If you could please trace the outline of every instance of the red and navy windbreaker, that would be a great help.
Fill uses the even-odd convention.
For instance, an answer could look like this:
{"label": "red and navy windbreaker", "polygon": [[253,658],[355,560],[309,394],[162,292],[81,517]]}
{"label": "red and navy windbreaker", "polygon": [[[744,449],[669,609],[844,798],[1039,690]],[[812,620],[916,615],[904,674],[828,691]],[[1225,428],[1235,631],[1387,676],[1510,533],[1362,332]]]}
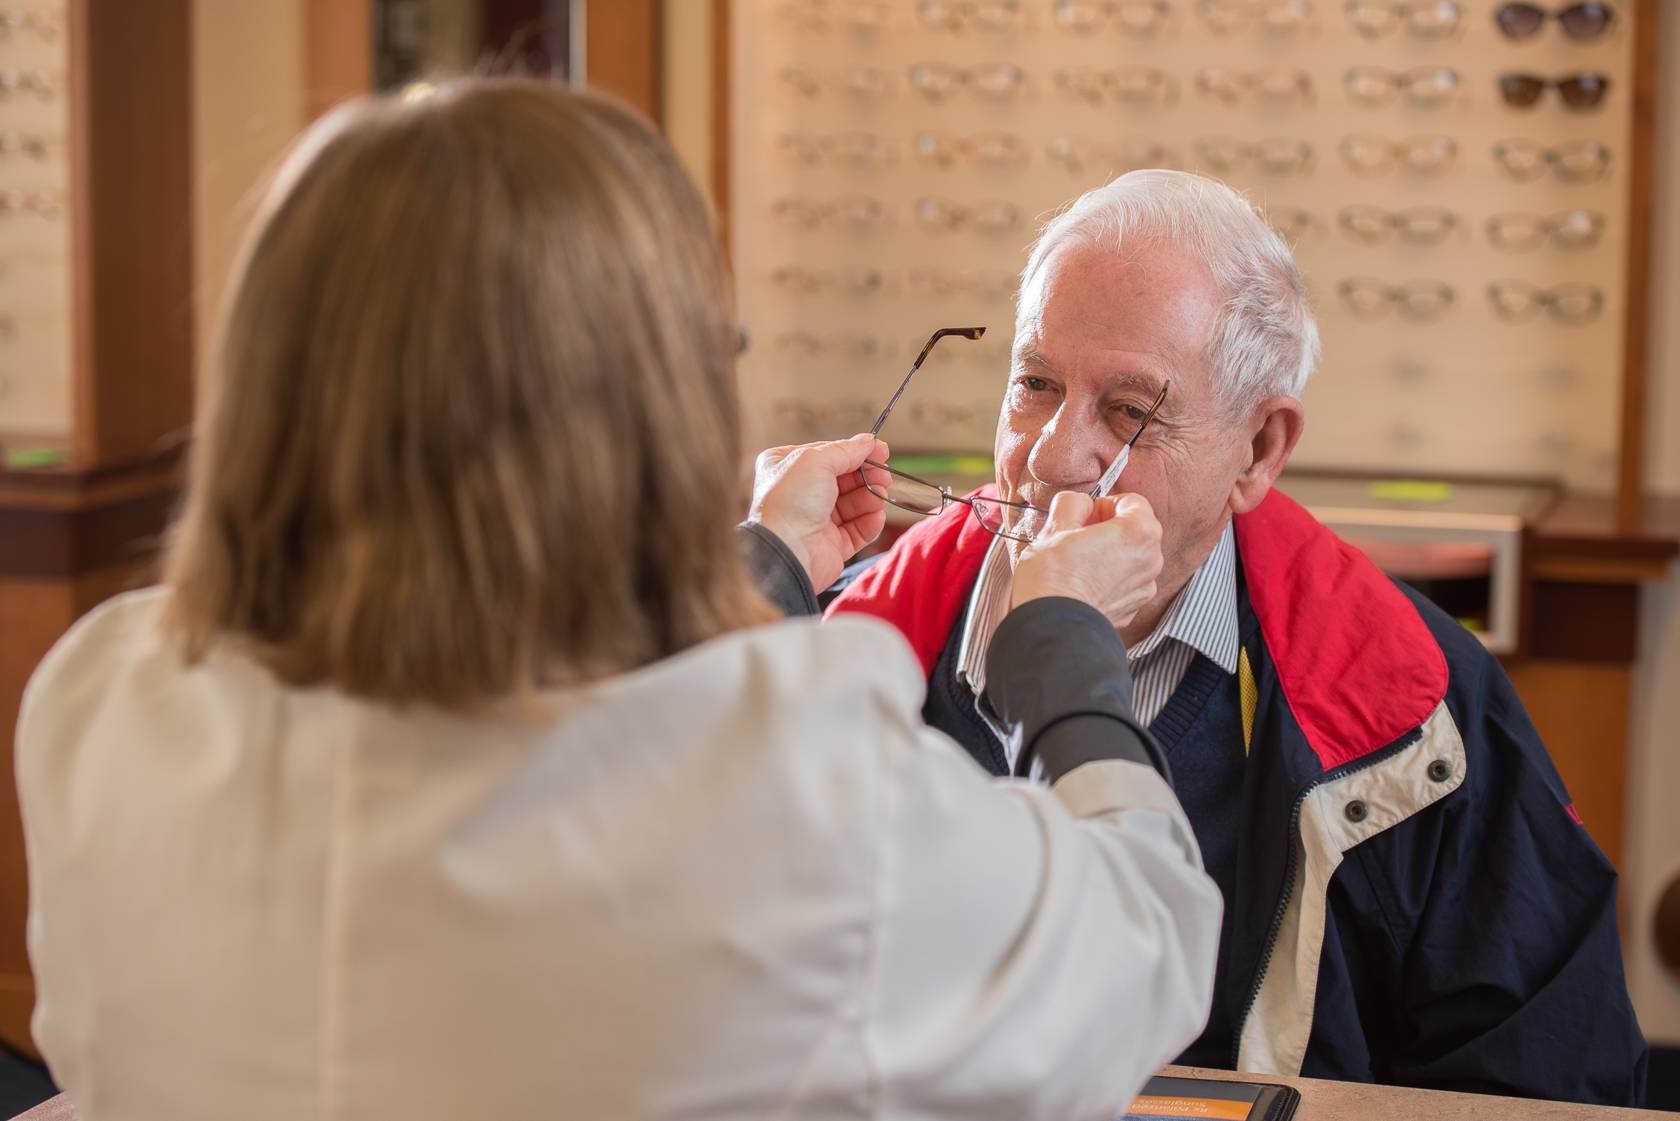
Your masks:
{"label": "red and navy windbreaker", "polygon": [[[1285,495],[1274,491],[1255,511],[1235,518],[1240,595],[1239,689],[1247,760],[1235,891],[1228,990],[1217,993],[1237,1032],[1236,1069],[1627,1105],[1643,1101],[1646,1048],[1628,998],[1617,929],[1615,872],[1582,826],[1547,753],[1500,666],[1468,632],[1421,596],[1394,582]],[[841,594],[829,611],[871,613],[900,628],[930,675],[959,627],[991,537],[954,503],[943,515],[920,522]]]}

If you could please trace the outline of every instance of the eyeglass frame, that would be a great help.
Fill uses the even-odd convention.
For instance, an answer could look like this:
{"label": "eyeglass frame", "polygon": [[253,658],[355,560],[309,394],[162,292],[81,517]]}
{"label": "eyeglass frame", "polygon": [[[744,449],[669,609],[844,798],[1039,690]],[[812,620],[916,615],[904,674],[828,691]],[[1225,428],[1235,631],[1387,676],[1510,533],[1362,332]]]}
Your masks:
{"label": "eyeglass frame", "polygon": [[[984,504],[1048,516],[1048,510],[1033,505],[995,498],[971,498],[954,494],[949,487],[872,460],[866,460],[865,465],[940,493],[941,501],[938,510],[922,510],[896,503],[886,494],[875,490],[863,469],[858,472],[859,479],[869,492],[895,507],[925,517],[941,513],[952,501],[967,506],[981,527],[993,535],[1030,545],[1034,538],[996,530],[987,525],[980,510]],[[976,342],[986,333],[986,327],[947,327],[938,329],[931,335],[871,429],[869,434],[876,437],[904,394],[911,380],[939,341],[953,334]],[[1137,429],[1124,445],[1090,497],[1099,498],[1113,484],[1117,466],[1123,467],[1133,446],[1152,422],[1165,399],[1169,386],[1164,385]]]}

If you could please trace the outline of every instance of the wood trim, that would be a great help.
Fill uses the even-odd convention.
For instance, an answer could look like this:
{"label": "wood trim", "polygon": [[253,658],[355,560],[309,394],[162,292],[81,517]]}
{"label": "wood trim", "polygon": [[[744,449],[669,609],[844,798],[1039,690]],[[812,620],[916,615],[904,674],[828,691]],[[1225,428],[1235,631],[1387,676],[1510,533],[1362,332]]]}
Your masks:
{"label": "wood trim", "polygon": [[1634,0],[1636,26],[1632,122],[1628,144],[1630,170],[1628,214],[1629,249],[1624,287],[1625,308],[1616,509],[1618,523],[1629,527],[1637,522],[1644,497],[1644,471],[1650,308],[1651,238],[1657,127],[1661,0]]}
{"label": "wood trim", "polygon": [[1637,504],[1634,519],[1624,518],[1619,501],[1601,497],[1568,494],[1537,520],[1534,547],[1539,567],[1560,559],[1639,563],[1655,566],[1659,580],[1667,564],[1680,554],[1680,498],[1647,498]]}
{"label": "wood trim", "polygon": [[32,974],[5,973],[0,975],[0,1041],[31,1058],[40,1061],[41,1057],[35,1045],[30,1026],[34,1005],[34,987]]}
{"label": "wood trim", "polygon": [[370,0],[306,0],[305,21],[305,97],[307,117],[312,121],[337,104],[371,91],[373,79],[372,9]]}
{"label": "wood trim", "polygon": [[69,11],[70,47],[69,87],[72,166],[70,213],[73,243],[73,463],[84,468],[143,457],[190,425],[194,401],[193,352],[191,97],[191,0],[152,0],[141,5],[72,0]]}
{"label": "wood trim", "polygon": [[632,105],[656,123],[662,120],[662,25],[659,0],[610,0],[606,2],[581,0],[586,3],[585,82],[589,87],[608,91]]}
{"label": "wood trim", "polygon": [[732,147],[731,76],[731,0],[713,0],[711,93],[712,105],[712,192],[717,210],[720,236],[726,259],[732,258],[731,219]]}
{"label": "wood trim", "polygon": [[0,507],[0,577],[35,579],[73,578],[114,565],[137,562],[156,553],[178,502],[178,489],[171,485],[109,503],[79,510],[21,509]]}

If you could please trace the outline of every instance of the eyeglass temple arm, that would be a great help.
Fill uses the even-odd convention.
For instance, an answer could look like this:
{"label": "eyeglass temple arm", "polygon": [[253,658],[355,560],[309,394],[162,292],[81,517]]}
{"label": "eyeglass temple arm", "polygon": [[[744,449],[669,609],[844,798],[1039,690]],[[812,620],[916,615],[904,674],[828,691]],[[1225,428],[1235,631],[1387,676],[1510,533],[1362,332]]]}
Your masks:
{"label": "eyeglass temple arm", "polygon": [[986,327],[948,327],[939,329],[931,335],[893,395],[871,428],[871,435],[877,435],[905,391],[909,383],[937,342],[949,335],[956,335],[972,340],[979,340],[986,331]]}

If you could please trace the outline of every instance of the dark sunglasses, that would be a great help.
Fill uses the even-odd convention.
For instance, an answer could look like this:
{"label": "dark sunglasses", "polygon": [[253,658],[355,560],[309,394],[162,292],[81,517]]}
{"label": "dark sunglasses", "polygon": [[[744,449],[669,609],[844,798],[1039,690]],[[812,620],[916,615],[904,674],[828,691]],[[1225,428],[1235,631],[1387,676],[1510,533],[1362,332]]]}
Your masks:
{"label": "dark sunglasses", "polygon": [[1606,97],[1611,83],[1609,76],[1601,73],[1584,72],[1551,79],[1532,74],[1510,73],[1500,75],[1498,81],[1501,95],[1506,104],[1514,108],[1530,108],[1536,104],[1548,86],[1556,86],[1566,107],[1573,110],[1588,110],[1598,108]]}
{"label": "dark sunglasses", "polygon": [[1595,2],[1583,2],[1569,5],[1551,13],[1534,3],[1507,3],[1495,10],[1495,21],[1500,31],[1511,40],[1527,39],[1539,33],[1548,18],[1555,18],[1566,36],[1577,41],[1585,41],[1599,37],[1609,28],[1614,19],[1614,10],[1606,4]]}

